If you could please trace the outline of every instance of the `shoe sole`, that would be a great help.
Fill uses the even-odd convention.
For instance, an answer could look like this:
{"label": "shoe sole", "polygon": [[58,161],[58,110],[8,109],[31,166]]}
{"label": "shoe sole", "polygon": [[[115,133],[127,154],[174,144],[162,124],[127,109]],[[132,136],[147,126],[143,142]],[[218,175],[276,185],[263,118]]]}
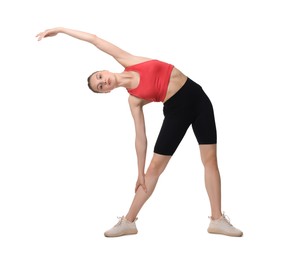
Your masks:
{"label": "shoe sole", "polygon": [[212,230],[208,230],[207,229],[208,233],[213,234],[222,235],[234,237],[242,237],[243,235],[243,233],[239,234],[229,234],[217,231]]}
{"label": "shoe sole", "polygon": [[134,235],[138,233],[138,231],[130,231],[128,232],[124,232],[117,234],[112,235],[104,234],[105,237],[118,237],[128,235]]}

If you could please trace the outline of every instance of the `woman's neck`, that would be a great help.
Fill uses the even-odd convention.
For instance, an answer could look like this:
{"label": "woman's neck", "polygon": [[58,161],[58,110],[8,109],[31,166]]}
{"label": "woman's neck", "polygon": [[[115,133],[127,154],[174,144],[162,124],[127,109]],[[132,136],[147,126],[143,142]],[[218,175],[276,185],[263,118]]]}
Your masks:
{"label": "woman's neck", "polygon": [[125,71],[121,73],[116,73],[115,75],[117,82],[118,86],[123,87],[127,89],[129,89],[133,88],[136,83],[137,83],[138,79],[137,80],[136,76],[134,72],[127,71]]}

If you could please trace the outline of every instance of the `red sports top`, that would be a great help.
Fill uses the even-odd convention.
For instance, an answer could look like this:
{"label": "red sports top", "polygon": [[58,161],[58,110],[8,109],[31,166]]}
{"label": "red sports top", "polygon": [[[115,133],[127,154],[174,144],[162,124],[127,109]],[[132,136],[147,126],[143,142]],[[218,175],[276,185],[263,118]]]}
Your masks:
{"label": "red sports top", "polygon": [[174,67],[173,65],[161,61],[155,60],[151,60],[130,66],[125,68],[125,71],[134,71],[140,74],[140,80],[139,84],[136,88],[128,90],[130,94],[143,99],[151,101],[159,102],[163,102],[165,98],[167,91],[171,73]]}

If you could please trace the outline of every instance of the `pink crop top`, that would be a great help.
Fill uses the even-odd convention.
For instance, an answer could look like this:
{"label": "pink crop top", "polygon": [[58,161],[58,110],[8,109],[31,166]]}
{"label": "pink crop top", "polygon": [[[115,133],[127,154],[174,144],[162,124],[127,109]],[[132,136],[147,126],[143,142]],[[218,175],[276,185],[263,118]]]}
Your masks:
{"label": "pink crop top", "polygon": [[135,88],[127,91],[132,95],[136,96],[136,97],[151,101],[159,102],[163,102],[165,98],[167,91],[171,73],[174,67],[173,65],[161,61],[155,60],[151,60],[130,66],[125,68],[125,71],[134,71],[140,74],[140,80],[139,85]]}

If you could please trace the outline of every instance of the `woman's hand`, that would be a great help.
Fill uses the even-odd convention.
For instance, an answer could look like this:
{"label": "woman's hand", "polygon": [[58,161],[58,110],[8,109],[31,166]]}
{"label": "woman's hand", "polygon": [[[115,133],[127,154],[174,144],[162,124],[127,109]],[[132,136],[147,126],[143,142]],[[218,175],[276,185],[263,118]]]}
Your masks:
{"label": "woman's hand", "polygon": [[138,188],[141,186],[146,193],[147,193],[147,189],[145,183],[145,175],[140,175],[139,174],[138,179],[136,183],[135,192],[137,192]]}
{"label": "woman's hand", "polygon": [[38,37],[38,41],[42,40],[43,38],[56,36],[60,31],[60,28],[52,28],[54,29],[50,29],[43,31],[45,32],[40,32],[40,33],[35,36]]}

